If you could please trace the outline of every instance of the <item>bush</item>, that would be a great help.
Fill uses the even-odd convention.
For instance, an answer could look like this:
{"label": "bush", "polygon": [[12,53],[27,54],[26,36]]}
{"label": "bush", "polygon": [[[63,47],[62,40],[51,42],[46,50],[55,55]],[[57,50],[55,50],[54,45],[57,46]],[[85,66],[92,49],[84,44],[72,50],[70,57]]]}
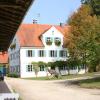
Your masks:
{"label": "bush", "polygon": [[18,78],[20,76],[15,73],[10,73],[6,76],[11,77]]}

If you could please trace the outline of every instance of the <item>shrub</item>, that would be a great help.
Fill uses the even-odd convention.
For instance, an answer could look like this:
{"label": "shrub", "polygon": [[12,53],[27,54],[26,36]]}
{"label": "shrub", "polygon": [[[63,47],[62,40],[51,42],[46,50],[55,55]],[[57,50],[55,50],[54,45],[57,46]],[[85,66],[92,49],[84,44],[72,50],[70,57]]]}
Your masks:
{"label": "shrub", "polygon": [[6,76],[11,77],[18,78],[20,76],[15,73],[10,73]]}

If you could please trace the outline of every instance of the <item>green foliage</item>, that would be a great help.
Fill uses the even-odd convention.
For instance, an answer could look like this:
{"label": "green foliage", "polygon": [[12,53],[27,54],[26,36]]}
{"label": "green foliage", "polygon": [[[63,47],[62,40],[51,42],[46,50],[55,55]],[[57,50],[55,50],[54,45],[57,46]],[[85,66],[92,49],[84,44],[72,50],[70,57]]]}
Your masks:
{"label": "green foliage", "polygon": [[[89,68],[92,68],[94,72],[95,70],[96,72],[96,66],[100,64],[100,51],[99,53],[100,47],[100,20],[96,17],[98,16],[92,15],[91,17],[91,8],[87,5],[82,5],[76,13],[75,13],[70,17],[68,22],[71,27],[71,39],[70,37],[71,42],[75,45],[73,47],[69,46],[70,55],[72,59],[71,60],[75,59],[74,60],[74,62],[72,61],[74,63],[78,64],[78,62],[76,62],[79,60],[87,66],[88,64]],[[76,60],[77,58],[77,61]]]}
{"label": "green foliage", "polygon": [[52,41],[50,40],[51,41],[47,41],[46,44],[48,45],[52,45]]}
{"label": "green foliage", "polygon": [[100,0],[81,0],[82,3],[86,5],[89,5],[92,10],[93,14],[98,15],[96,16],[100,16]]}
{"label": "green foliage", "polygon": [[47,67],[47,63],[40,61],[38,62],[32,62],[33,67],[35,72],[36,78],[38,74],[38,73],[40,69],[40,65],[41,66]]}
{"label": "green foliage", "polygon": [[55,67],[55,66],[54,62],[48,62],[47,65],[49,67]]}
{"label": "green foliage", "polygon": [[97,77],[95,78],[83,80],[78,81],[78,85],[82,86],[80,87],[89,88],[96,88],[100,89],[100,77]]}
{"label": "green foliage", "polygon": [[61,41],[59,40],[55,40],[55,44],[56,46],[60,46],[61,45]]}
{"label": "green foliage", "polygon": [[33,67],[35,72],[36,77],[37,77],[39,70],[38,62],[32,62]]}
{"label": "green foliage", "polygon": [[38,62],[38,66],[43,66],[47,67],[47,63],[40,61]]}
{"label": "green foliage", "polygon": [[20,76],[15,73],[8,73],[8,75],[6,76],[11,77],[18,78]]}
{"label": "green foliage", "polygon": [[0,64],[0,67],[4,66],[2,65],[4,64]]}

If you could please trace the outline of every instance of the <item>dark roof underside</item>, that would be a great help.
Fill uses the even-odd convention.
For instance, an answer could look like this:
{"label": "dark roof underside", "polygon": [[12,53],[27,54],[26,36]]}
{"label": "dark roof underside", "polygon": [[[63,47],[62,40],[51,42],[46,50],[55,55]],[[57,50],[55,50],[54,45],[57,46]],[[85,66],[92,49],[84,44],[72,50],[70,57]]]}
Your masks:
{"label": "dark roof underside", "polygon": [[6,51],[9,46],[9,45],[11,42],[16,32],[24,17],[28,9],[33,2],[35,0],[0,0],[0,51]]}

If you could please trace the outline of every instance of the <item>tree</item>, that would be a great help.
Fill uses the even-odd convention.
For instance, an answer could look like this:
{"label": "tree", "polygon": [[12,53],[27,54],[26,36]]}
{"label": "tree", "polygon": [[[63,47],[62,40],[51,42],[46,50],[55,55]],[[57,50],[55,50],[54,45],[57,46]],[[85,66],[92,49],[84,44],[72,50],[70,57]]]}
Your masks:
{"label": "tree", "polygon": [[98,16],[100,16],[100,0],[81,0],[82,3],[86,5],[89,5],[91,7],[92,13]]}
{"label": "tree", "polygon": [[[95,16],[91,16],[91,10],[90,6],[86,5],[82,5],[78,10],[78,11],[71,16],[68,21],[69,25],[71,26],[70,39],[71,42],[68,47],[69,47],[70,55],[72,58],[76,58],[77,60],[81,60],[85,66],[90,65],[88,66],[94,66],[94,71],[96,71],[96,66],[99,65],[100,62],[97,61],[100,61],[100,52],[99,54],[100,46],[100,37],[99,39],[100,35],[99,33],[100,31],[100,20],[98,20],[98,18],[94,15]],[[70,45],[70,44],[75,44],[71,46]],[[92,62],[96,63],[93,65]]]}
{"label": "tree", "polygon": [[33,67],[35,72],[36,77],[36,79],[39,71],[39,69],[38,62],[32,62]]}

